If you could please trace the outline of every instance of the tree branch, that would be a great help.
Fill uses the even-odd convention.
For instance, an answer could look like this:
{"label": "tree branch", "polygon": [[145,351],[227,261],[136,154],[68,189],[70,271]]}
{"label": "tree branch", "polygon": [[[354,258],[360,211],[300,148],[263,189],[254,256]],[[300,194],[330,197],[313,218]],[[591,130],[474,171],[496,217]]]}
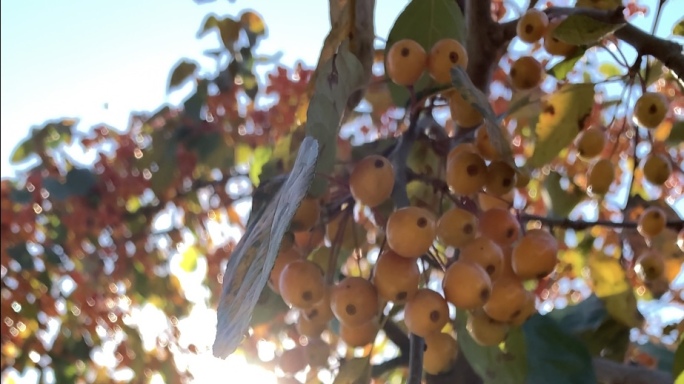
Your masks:
{"label": "tree branch", "polygon": [[497,56],[500,46],[494,45],[493,35],[498,33],[499,25],[492,20],[491,13],[491,0],[466,0],[465,7],[465,14],[467,33],[466,47],[468,54],[468,65],[467,72],[473,83],[476,87],[486,94],[488,94],[490,81],[493,71],[496,66]]}
{"label": "tree branch", "polygon": [[[675,42],[666,40],[652,35],[646,31],[640,29],[627,22],[623,27],[614,32],[615,37],[624,42],[630,45],[641,55],[649,55],[661,61],[663,65],[670,69],[675,75],[680,80],[684,79],[684,54],[682,45]],[[587,15],[601,21],[612,23],[616,23],[616,13],[613,11],[606,11],[584,8],[550,7],[544,11],[551,16],[559,16],[577,14]],[[501,24],[502,36],[504,40],[509,41],[516,36],[516,27],[518,19]]]}
{"label": "tree branch", "polygon": [[598,383],[606,384],[669,384],[673,383],[673,377],[669,374],[663,371],[650,369],[644,367],[622,364],[602,358],[594,358],[593,363]]}
{"label": "tree branch", "polygon": [[[573,220],[566,218],[550,218],[543,216],[522,213],[518,218],[522,221],[539,221],[544,224],[553,226],[578,230],[585,230],[592,227],[597,226],[616,228],[637,228],[638,223],[629,221],[625,222],[615,222],[607,220],[583,221],[585,220]],[[681,230],[684,226],[684,220],[669,220],[666,224],[666,226],[675,230]]]}

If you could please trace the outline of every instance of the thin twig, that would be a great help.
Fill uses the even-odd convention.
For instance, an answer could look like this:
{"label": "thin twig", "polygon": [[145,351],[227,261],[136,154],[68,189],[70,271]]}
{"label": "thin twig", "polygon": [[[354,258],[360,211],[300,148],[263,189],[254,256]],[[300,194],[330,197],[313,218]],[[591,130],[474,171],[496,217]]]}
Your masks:
{"label": "thin twig", "polygon": [[[637,228],[638,224],[637,222],[630,221],[616,222],[608,220],[597,220],[593,221],[577,220],[573,220],[566,218],[551,218],[543,216],[521,213],[520,216],[520,220],[524,222],[535,221],[540,221],[542,224],[577,230],[585,230],[592,227],[599,226],[614,228]],[[672,229],[677,230],[684,228],[684,220],[671,220],[666,223],[666,226]]]}

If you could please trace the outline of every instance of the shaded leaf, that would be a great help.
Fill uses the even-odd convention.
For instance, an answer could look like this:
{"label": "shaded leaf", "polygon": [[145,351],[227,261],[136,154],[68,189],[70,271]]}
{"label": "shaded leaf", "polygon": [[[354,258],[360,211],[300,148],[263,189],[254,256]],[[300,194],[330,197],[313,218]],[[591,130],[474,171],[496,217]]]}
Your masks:
{"label": "shaded leaf", "polygon": [[566,383],[570,384],[579,383],[597,383],[591,357],[585,346],[576,338],[570,334],[563,331],[551,317],[535,314],[524,323],[523,327],[527,352],[528,375],[526,383]]}
{"label": "shaded leaf", "polygon": [[10,200],[15,203],[22,204],[27,204],[33,201],[32,194],[27,190],[25,188],[19,189],[12,187],[10,191]]}
{"label": "shaded leaf", "polygon": [[497,123],[497,119],[486,95],[476,88],[463,68],[456,66],[451,69],[452,84],[465,100],[471,104],[485,119],[485,124],[489,138],[492,145],[501,156],[503,160],[508,162],[512,165],[514,165],[510,144],[502,130]]}
{"label": "shaded leaf", "polygon": [[303,141],[293,168],[285,182],[273,199],[263,208],[251,216],[252,223],[234,249],[226,265],[222,291],[217,312],[217,331],[213,346],[213,353],[215,357],[225,358],[234,352],[241,342],[246,332],[255,307],[262,291],[266,285],[283,237],[312,180],[317,158],[319,153],[318,142],[313,137],[308,137]]}
{"label": "shaded leaf", "polygon": [[157,171],[153,173],[150,182],[150,186],[153,192],[159,197],[164,196],[164,193],[173,181],[177,170],[177,158],[176,154],[177,142],[174,138],[164,143],[159,149],[159,159],[155,161],[158,167]]}
{"label": "shaded leaf", "polygon": [[669,134],[665,141],[666,144],[674,146],[684,142],[684,121],[678,121],[674,122]]}
{"label": "shaded leaf", "polygon": [[175,67],[171,73],[169,82],[168,87],[169,90],[180,86],[193,75],[196,71],[198,67],[197,63],[190,61],[187,59],[183,59],[177,63]]}
{"label": "shaded leaf", "polygon": [[586,198],[586,192],[571,181],[569,190],[564,189],[561,185],[561,181],[563,177],[560,173],[552,171],[546,177],[543,182],[542,197],[549,212],[550,217],[566,218],[573,211],[576,206]]}
{"label": "shaded leaf", "polygon": [[215,132],[201,134],[187,144],[188,148],[197,154],[199,163],[211,169],[216,168],[225,171],[234,165],[234,152],[228,144],[221,133]]}
{"label": "shaded leaf", "polygon": [[249,325],[254,326],[272,321],[276,316],[289,310],[290,308],[286,305],[281,296],[272,291],[269,287],[265,287],[262,291],[253,312]]}
{"label": "shaded leaf", "polygon": [[33,138],[29,137],[18,144],[12,153],[10,157],[10,161],[13,165],[21,162],[25,160],[34,153],[34,149]]}
{"label": "shaded leaf", "polygon": [[680,340],[679,345],[676,350],[674,357],[674,362],[672,371],[673,377],[677,377],[682,374],[683,374],[684,370],[684,337],[680,336]]}
{"label": "shaded leaf", "polygon": [[[437,0],[412,0],[397,18],[388,36],[385,51],[387,52],[395,42],[407,38],[416,41],[428,52],[437,41],[444,38],[452,38],[464,43],[465,35],[465,24],[464,17],[457,3],[453,1]],[[410,95],[407,89],[388,81],[388,86],[395,105],[402,107],[408,102]],[[431,87],[433,82],[429,74],[425,73],[414,85],[414,92],[420,92]]]}
{"label": "shaded leaf", "polygon": [[618,23],[609,23],[599,20],[587,15],[576,13],[569,16],[561,22],[554,31],[553,36],[558,39],[569,44],[578,45],[589,45],[597,42],[606,36],[612,33],[626,24],[624,22]]}
{"label": "shaded leaf", "polygon": [[550,162],[565,148],[570,145],[581,130],[593,107],[595,90],[593,83],[581,83],[577,84],[566,84],[552,94],[547,96],[542,102],[542,111],[535,129],[535,145],[533,154],[528,160],[528,165],[535,168],[542,166]]}
{"label": "shaded leaf", "polygon": [[547,70],[547,73],[552,76],[559,80],[565,80],[567,76],[574,68],[577,63],[584,55],[587,50],[583,48],[575,51],[573,55],[564,59],[556,64],[551,68]]}
{"label": "shaded leaf", "polygon": [[65,185],[66,187],[72,195],[83,196],[87,195],[96,182],[96,177],[90,170],[81,168],[74,168],[67,173]]}
{"label": "shaded leaf", "polygon": [[183,106],[185,115],[191,118],[196,121],[201,121],[202,110],[205,104],[208,94],[208,80],[202,80],[197,83],[196,91],[184,102]]}
{"label": "shaded leaf", "polygon": [[43,180],[43,187],[50,193],[51,197],[57,200],[64,200],[68,198],[71,194],[69,188],[54,177],[48,177]]}
{"label": "shaded leaf", "polygon": [[557,321],[558,325],[567,332],[575,334],[589,330],[594,331],[607,319],[609,315],[605,308],[603,303],[597,296],[592,294],[581,302],[575,305],[569,305],[562,309],[555,309],[548,313],[547,316]]}
{"label": "shaded leaf", "polygon": [[[315,90],[309,104],[305,129],[306,134],[316,139],[320,146],[320,152],[315,172],[322,175],[328,175],[332,173],[336,158],[336,146],[338,134],[338,129],[350,95],[358,89],[363,83],[363,67],[357,58],[347,50],[341,49],[331,59],[325,62],[318,70],[318,75],[316,79]],[[318,197],[325,193],[328,183],[326,177],[316,176],[309,190],[309,194],[314,197]]]}
{"label": "shaded leaf", "polygon": [[347,360],[342,363],[333,383],[334,384],[345,384],[368,383],[370,378],[371,369],[370,362],[370,353],[368,356],[360,358],[354,358]]}
{"label": "shaded leaf", "polygon": [[33,270],[35,267],[33,257],[29,252],[27,248],[26,243],[20,243],[20,244],[7,248],[7,252],[10,257],[18,263],[23,270]]}
{"label": "shaded leaf", "polygon": [[371,154],[388,155],[389,153],[394,147],[398,141],[398,139],[394,137],[379,139],[371,142],[365,143],[361,145],[352,147],[351,154],[352,161],[356,162]]}
{"label": "shaded leaf", "polygon": [[672,372],[674,368],[676,360],[675,359],[675,352],[670,350],[665,346],[661,344],[649,341],[643,344],[637,344],[636,346],[639,351],[646,353],[653,357],[657,362],[656,368],[663,371],[668,372]]}

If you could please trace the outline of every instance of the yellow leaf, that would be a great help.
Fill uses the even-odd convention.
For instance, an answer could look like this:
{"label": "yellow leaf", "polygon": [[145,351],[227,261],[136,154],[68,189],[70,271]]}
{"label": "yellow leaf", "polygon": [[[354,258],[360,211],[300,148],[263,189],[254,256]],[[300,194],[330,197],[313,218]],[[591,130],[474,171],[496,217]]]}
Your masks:
{"label": "yellow leaf", "polygon": [[252,149],[249,145],[243,144],[237,144],[234,149],[235,153],[235,164],[246,164],[250,161],[252,154]]}
{"label": "yellow leaf", "polygon": [[566,84],[557,91],[545,97],[542,103],[542,112],[537,123],[535,131],[535,145],[533,154],[528,161],[528,165],[537,168],[550,162],[565,148],[571,144],[584,125],[584,121],[589,115],[593,107],[595,90],[593,83],[582,83],[578,84]]}
{"label": "yellow leaf", "polygon": [[589,256],[587,264],[594,293],[600,298],[620,294],[630,289],[624,270],[617,258],[608,257],[600,253],[595,253]]}
{"label": "yellow leaf", "polygon": [[614,319],[622,323],[626,326],[632,328],[639,327],[642,321],[642,317],[638,311],[636,298],[633,291],[630,289],[621,293],[602,298],[607,311]]}
{"label": "yellow leaf", "polygon": [[200,255],[199,249],[194,246],[190,246],[183,252],[181,257],[180,266],[184,271],[189,272],[193,272],[197,267],[197,261]]}

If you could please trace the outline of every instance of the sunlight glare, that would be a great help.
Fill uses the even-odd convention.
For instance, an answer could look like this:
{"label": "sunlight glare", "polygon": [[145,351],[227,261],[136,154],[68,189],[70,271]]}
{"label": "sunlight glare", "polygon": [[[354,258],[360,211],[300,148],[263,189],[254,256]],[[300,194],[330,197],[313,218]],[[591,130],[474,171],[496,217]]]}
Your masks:
{"label": "sunlight glare", "polygon": [[235,353],[231,355],[225,360],[215,358],[211,353],[198,355],[192,365],[193,382],[200,383],[223,383],[228,382],[243,383],[266,384],[277,384],[278,380],[274,372],[269,371],[256,365],[249,364],[241,353]]}

